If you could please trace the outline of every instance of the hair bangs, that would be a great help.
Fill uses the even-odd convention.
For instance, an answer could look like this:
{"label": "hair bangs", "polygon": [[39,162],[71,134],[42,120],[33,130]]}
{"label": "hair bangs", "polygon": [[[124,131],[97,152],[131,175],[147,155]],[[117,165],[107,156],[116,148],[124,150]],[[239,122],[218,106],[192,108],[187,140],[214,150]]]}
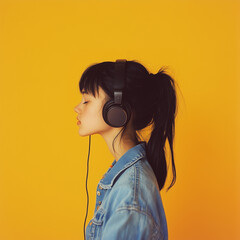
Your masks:
{"label": "hair bangs", "polygon": [[93,97],[99,96],[99,86],[101,86],[101,75],[99,71],[97,71],[96,67],[96,63],[95,65],[92,65],[87,68],[82,75],[79,82],[79,88],[81,93],[85,93],[95,96]]}

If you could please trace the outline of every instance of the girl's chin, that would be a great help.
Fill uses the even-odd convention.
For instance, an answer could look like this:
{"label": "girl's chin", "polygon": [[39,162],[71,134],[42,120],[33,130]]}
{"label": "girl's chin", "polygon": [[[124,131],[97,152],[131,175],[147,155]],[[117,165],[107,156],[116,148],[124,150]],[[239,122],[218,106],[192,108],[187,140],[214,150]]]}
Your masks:
{"label": "girl's chin", "polygon": [[84,133],[80,128],[78,132],[81,137],[83,137],[95,134],[96,133],[86,132]]}

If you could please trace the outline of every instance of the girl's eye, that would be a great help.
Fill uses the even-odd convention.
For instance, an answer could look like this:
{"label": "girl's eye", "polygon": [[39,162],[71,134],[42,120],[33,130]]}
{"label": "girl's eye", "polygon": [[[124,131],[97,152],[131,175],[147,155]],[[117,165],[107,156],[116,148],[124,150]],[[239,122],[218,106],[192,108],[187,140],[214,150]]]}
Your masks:
{"label": "girl's eye", "polygon": [[88,103],[88,101],[86,101],[82,104],[84,104]]}

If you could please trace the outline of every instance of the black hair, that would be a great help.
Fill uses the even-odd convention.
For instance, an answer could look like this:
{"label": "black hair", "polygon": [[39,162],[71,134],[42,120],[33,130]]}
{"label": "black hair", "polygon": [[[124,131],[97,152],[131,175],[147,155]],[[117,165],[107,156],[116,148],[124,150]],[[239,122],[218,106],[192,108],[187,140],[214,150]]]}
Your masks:
{"label": "black hair", "polygon": [[[165,145],[167,138],[169,143],[171,154],[172,172],[173,174],[172,181],[167,191],[173,186],[176,181],[176,170],[174,160],[173,143],[175,132],[175,123],[177,100],[175,85],[175,80],[162,68],[155,74],[150,73],[142,64],[134,60],[126,62],[126,73],[125,86],[123,90],[123,103],[128,102],[132,110],[133,115],[132,126],[134,130],[135,138],[136,143],[141,142],[141,135],[140,131],[149,126],[152,127],[150,138],[146,144],[146,152],[147,158],[153,170],[158,182],[159,190],[163,188],[166,180],[167,174],[166,150]],[[114,92],[113,83],[115,62],[107,61],[90,65],[83,73],[80,79],[79,84],[80,93],[85,92],[94,96],[99,95],[99,87],[101,87],[106,94],[108,100],[114,98]],[[121,130],[114,139],[112,145],[117,137],[121,132],[120,142],[128,124],[128,122]]]}

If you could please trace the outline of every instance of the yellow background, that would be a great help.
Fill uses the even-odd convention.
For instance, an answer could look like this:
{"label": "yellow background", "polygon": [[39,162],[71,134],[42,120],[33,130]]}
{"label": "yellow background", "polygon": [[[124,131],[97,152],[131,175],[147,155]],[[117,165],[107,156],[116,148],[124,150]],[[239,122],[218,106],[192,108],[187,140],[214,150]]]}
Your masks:
{"label": "yellow background", "polygon": [[[158,1],[104,0],[99,1],[61,0],[0,0],[0,7],[0,240],[74,240],[83,239],[83,226],[86,204],[85,180],[87,167],[88,137],[79,137],[74,108],[81,100],[78,84],[81,74],[89,64],[105,61],[114,61],[119,58],[138,61],[154,74],[163,66],[168,66],[168,72],[176,81],[181,91],[178,91],[179,107],[176,122],[176,136],[174,144],[177,175],[177,183],[167,192],[161,191],[169,228],[169,240],[211,240],[240,239],[240,233],[236,226],[240,219],[239,204],[240,200],[239,163],[240,156],[239,143],[240,99],[239,95],[240,85],[239,61],[240,51],[239,16],[240,2],[231,0],[188,1],[182,0]],[[92,139],[89,168],[88,187],[90,200],[87,224],[94,212],[97,184],[114,159],[100,135],[93,135]]]}

